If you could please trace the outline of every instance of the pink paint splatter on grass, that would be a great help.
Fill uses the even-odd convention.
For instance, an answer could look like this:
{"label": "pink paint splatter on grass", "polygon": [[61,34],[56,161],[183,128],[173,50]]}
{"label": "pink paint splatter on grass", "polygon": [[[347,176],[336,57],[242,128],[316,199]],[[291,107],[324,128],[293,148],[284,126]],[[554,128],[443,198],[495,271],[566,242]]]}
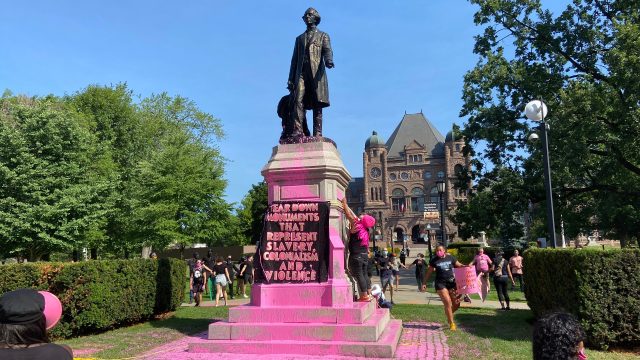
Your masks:
{"label": "pink paint splatter on grass", "polygon": [[[445,335],[439,323],[404,323],[403,331],[394,359],[405,360],[449,360],[449,348],[447,344]],[[203,353],[191,353],[187,351],[189,343],[208,342],[206,332],[191,336],[187,336],[152,350],[140,357],[140,359],[149,360],[224,360],[232,359],[237,360],[265,360],[269,359],[286,360],[306,359],[311,360],[327,359],[323,356],[312,356],[277,354],[267,354],[263,355],[247,354]],[[341,360],[357,360],[366,359],[360,357],[332,356],[332,359]],[[370,360],[383,360],[381,359],[366,358]]]}

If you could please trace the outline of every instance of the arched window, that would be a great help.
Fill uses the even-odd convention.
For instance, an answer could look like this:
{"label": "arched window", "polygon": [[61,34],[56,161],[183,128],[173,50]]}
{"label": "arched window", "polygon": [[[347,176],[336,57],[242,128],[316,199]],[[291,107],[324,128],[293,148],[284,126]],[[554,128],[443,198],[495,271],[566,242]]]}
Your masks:
{"label": "arched window", "polygon": [[412,189],[411,194],[411,210],[414,212],[423,212],[424,210],[424,193],[423,189],[417,187]]}
{"label": "arched window", "polygon": [[455,173],[457,177],[458,176],[463,173],[464,169],[462,165],[458,164],[454,166],[454,175]]}
{"label": "arched window", "polygon": [[399,212],[404,212],[405,210],[405,206],[404,191],[401,189],[394,189],[392,192],[392,211]]}

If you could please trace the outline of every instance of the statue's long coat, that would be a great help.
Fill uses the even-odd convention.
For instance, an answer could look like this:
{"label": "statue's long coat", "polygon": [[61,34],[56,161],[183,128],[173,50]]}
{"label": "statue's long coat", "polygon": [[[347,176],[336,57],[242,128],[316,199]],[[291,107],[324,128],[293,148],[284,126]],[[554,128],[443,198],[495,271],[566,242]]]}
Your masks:
{"label": "statue's long coat", "polygon": [[303,67],[304,57],[308,56],[310,63],[314,87],[306,90],[303,102],[306,110],[319,107],[329,107],[329,98],[328,83],[325,68],[325,63],[333,63],[333,57],[329,35],[317,29],[311,37],[308,45],[306,32],[300,35],[296,39],[291,64],[288,82],[294,86],[294,92],[297,91],[298,81],[304,69]]}

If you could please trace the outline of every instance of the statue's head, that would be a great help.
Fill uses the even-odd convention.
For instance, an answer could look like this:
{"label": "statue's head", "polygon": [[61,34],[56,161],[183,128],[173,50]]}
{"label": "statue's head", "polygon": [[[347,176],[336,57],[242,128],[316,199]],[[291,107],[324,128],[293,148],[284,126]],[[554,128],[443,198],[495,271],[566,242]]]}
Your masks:
{"label": "statue's head", "polygon": [[318,11],[310,6],[305,12],[302,18],[305,22],[306,24],[310,24],[315,23],[317,26],[321,21],[321,17]]}

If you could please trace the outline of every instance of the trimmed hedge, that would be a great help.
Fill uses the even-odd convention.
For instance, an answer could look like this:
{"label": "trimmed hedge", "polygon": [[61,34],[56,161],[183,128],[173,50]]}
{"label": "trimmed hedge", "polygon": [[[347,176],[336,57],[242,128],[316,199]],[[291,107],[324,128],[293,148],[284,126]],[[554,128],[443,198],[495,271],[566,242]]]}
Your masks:
{"label": "trimmed hedge", "polygon": [[184,290],[186,263],[177,259],[165,259],[155,260],[137,259],[135,260],[117,260],[91,261],[75,263],[44,263],[14,264],[0,266],[0,293],[22,288],[31,288],[50,291],[59,297],[63,305],[63,314],[60,323],[52,330],[51,335],[56,338],[76,336],[105,330],[149,319],[156,315],[175,310],[181,303],[184,296]]}
{"label": "trimmed hedge", "polygon": [[612,345],[623,346],[640,346],[640,249],[611,249],[607,250],[593,249],[530,249],[524,252],[524,269],[525,293],[529,307],[537,317],[553,311],[561,310],[571,312],[579,318],[586,332],[590,345],[605,349]]}

